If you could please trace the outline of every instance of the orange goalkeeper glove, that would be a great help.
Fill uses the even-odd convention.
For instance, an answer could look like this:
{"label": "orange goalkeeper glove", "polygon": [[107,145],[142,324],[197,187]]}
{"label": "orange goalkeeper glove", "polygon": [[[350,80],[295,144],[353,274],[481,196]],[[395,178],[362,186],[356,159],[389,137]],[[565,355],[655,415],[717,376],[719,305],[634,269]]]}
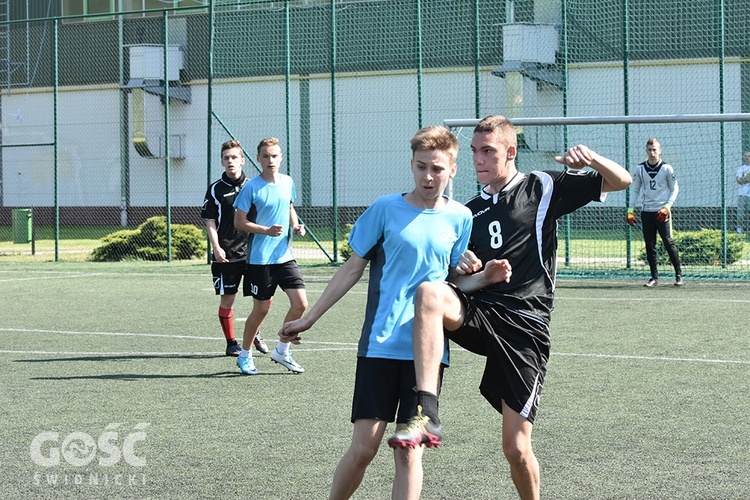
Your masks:
{"label": "orange goalkeeper glove", "polygon": [[662,209],[657,212],[656,220],[659,222],[665,222],[669,219],[670,215],[670,211],[668,207],[663,207]]}
{"label": "orange goalkeeper glove", "polygon": [[637,221],[634,211],[630,210],[629,210],[627,214],[627,223],[633,226]]}

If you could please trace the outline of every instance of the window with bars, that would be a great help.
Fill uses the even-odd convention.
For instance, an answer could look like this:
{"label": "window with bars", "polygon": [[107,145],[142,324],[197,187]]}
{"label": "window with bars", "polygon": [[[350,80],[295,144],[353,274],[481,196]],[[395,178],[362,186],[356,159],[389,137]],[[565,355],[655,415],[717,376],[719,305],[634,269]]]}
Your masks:
{"label": "window with bars", "polygon": [[167,8],[188,7],[196,7],[196,10],[181,10],[179,13],[204,12],[210,0],[61,0],[62,6],[61,12],[63,16],[85,16],[96,15],[96,17],[67,19],[66,22],[96,21],[100,20],[113,19],[114,16],[102,16],[99,14],[131,12],[124,17],[136,18],[162,15],[160,10]]}

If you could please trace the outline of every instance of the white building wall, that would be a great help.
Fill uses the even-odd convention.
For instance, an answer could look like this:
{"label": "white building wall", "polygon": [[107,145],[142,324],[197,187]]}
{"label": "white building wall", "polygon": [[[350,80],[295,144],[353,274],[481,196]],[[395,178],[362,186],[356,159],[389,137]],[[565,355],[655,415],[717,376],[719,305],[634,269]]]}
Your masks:
{"label": "white building wall", "polygon": [[[418,129],[416,76],[412,73],[337,77],[336,84],[337,202],[343,206],[362,206],[387,193],[411,189],[409,137]],[[64,89],[59,100],[60,205],[68,206],[120,206],[121,187],[119,89],[97,90]],[[675,166],[682,191],[676,206],[718,205],[722,179],[700,173],[719,166],[720,125],[700,123],[680,125],[630,125],[631,156],[624,159],[624,126],[568,126],[568,144],[584,143],[601,153],[633,167],[645,158],[645,140],[654,135],[662,140],[664,160]],[[286,145],[286,91],[283,81],[271,79],[247,82],[214,82],[214,110],[254,160],[256,143],[265,136],[279,136],[301,196],[303,188],[300,173],[299,84],[292,81],[290,93],[292,120],[290,144]],[[718,69],[714,63],[692,63],[657,67],[634,64],[630,67],[630,115],[719,113]],[[170,134],[184,137],[184,159],[171,159],[171,202],[173,206],[199,206],[206,188],[207,86],[193,85],[191,104],[173,101],[170,111]],[[8,206],[53,206],[54,196],[52,146],[3,149],[3,205]],[[310,78],[311,133],[311,205],[331,205],[333,199],[331,118],[331,82],[329,77]],[[623,83],[621,67],[579,67],[569,70],[569,116],[623,115]],[[423,74],[423,125],[440,124],[445,118],[474,118],[474,74],[468,69]],[[52,94],[40,93],[2,95],[3,124],[2,139],[4,144],[52,142]],[[129,142],[131,206],[163,206],[166,202],[165,160],[141,158]],[[561,93],[526,79],[524,86],[524,116],[561,115]],[[553,155],[563,149],[561,129],[552,130],[526,128],[528,142],[542,151],[520,165],[539,162],[538,168],[555,168]],[[507,104],[504,79],[489,75],[488,71],[480,75],[481,114],[503,113]],[[731,206],[736,195],[734,172],[741,159],[740,124],[725,125],[727,164],[727,195]],[[146,130],[155,150],[163,129],[163,107],[158,96],[146,96]],[[726,113],[740,112],[739,64],[726,64]],[[468,142],[462,142],[456,184],[468,185],[474,190]],[[222,171],[219,159],[219,145],[230,137],[215,122],[212,129],[214,159],[211,163],[211,178],[218,178]],[[607,203],[624,204],[623,193],[616,193]],[[249,158],[245,168],[249,176],[256,172]]]}

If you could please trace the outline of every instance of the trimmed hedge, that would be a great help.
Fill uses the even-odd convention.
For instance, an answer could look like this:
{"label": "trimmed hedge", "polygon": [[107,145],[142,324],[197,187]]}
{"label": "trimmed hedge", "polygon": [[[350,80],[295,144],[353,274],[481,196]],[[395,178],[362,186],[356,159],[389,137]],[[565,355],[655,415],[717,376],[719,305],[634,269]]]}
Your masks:
{"label": "trimmed hedge", "polygon": [[[682,232],[673,234],[682,265],[722,265],[722,239],[720,230],[702,229],[698,231]],[[727,233],[727,264],[732,264],[740,259],[744,250],[744,238],[741,234]],[[669,264],[669,259],[663,244],[657,244],[657,258],[659,264]],[[638,257],[646,262],[646,253],[644,248]],[[661,238],[657,237],[657,243]]]}
{"label": "trimmed hedge", "polygon": [[[90,257],[90,261],[112,261],[135,260],[162,261],[167,260],[167,232],[166,217],[162,216],[148,218],[141,226],[133,230],[129,229],[117,231],[106,236],[102,239],[102,245],[93,250]],[[205,255],[206,249],[206,239],[204,234],[197,226],[186,224],[171,224],[172,258],[178,260],[187,260]]]}

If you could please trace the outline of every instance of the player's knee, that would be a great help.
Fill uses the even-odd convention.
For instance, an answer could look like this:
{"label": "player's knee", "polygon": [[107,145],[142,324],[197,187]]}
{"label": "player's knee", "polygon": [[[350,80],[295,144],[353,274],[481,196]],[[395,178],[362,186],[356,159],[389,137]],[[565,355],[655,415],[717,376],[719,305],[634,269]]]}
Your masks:
{"label": "player's knee", "polygon": [[422,447],[417,447],[415,448],[398,448],[394,449],[394,458],[397,466],[405,468],[409,468],[421,466],[422,461],[423,449]]}
{"label": "player's knee", "polygon": [[359,443],[352,443],[348,452],[349,457],[356,466],[361,467],[365,467],[370,464],[375,457],[378,451],[378,446],[373,446],[369,444]]}
{"label": "player's knee", "polygon": [[290,315],[298,318],[302,317],[304,313],[307,308],[307,304],[305,301],[304,303],[294,304],[290,305]]}
{"label": "player's knee", "polygon": [[435,308],[442,300],[442,291],[443,283],[439,282],[424,282],[419,285],[415,298],[415,303],[416,307],[425,308]]}
{"label": "player's knee", "polygon": [[269,311],[270,311],[272,302],[270,301],[255,301],[251,314],[264,318],[268,315]]}
{"label": "player's knee", "polygon": [[523,440],[513,439],[503,440],[503,452],[506,459],[511,466],[515,468],[524,468],[534,461],[534,457],[531,444]]}

